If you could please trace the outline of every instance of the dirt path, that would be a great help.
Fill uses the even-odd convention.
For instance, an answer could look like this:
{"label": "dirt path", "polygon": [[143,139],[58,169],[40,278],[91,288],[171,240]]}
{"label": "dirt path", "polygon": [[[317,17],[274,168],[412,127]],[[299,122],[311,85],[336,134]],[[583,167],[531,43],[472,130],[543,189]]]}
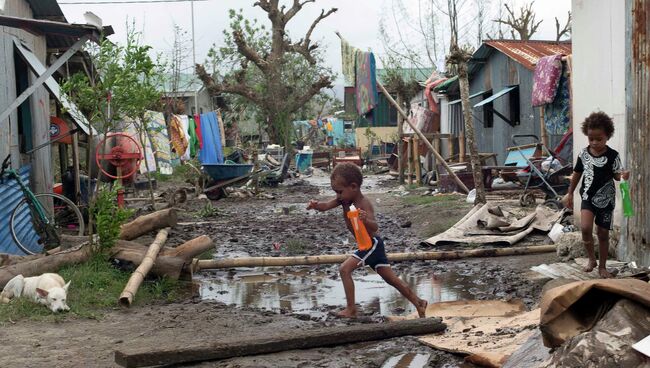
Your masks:
{"label": "dirt path", "polygon": [[[128,346],[157,348],[163,346],[176,347],[228,338],[264,335],[278,330],[305,329],[350,323],[364,323],[383,320],[381,308],[365,305],[364,318],[353,322],[334,319],[327,312],[336,306],[314,306],[320,314],[301,314],[286,310],[265,310],[205,301],[196,297],[180,303],[155,305],[129,310],[112,310],[99,320],[67,319],[63,322],[52,324],[24,321],[7,324],[0,329],[2,367],[114,367],[113,351]],[[326,186],[315,186],[300,181],[270,191],[276,199],[225,199],[213,203],[219,212],[214,216],[201,219],[198,213],[204,203],[194,201],[183,205],[179,221],[187,223],[202,221],[209,224],[177,226],[170,235],[170,245],[179,244],[198,235],[207,234],[215,240],[218,256],[254,256],[335,254],[349,252],[352,239],[343,225],[340,212],[308,213],[304,208],[308,200],[331,194]],[[397,272],[404,275],[450,275],[462,288],[466,297],[480,299],[499,299],[522,298],[530,307],[537,302],[542,283],[529,281],[525,271],[532,265],[552,260],[553,254],[510,258],[476,259],[448,262],[419,262],[393,265]],[[458,367],[463,358],[439,352],[420,345],[412,337],[325,349],[315,349],[205,363],[196,366],[223,367],[378,367],[388,358],[406,352],[431,354],[428,367]],[[459,198],[453,203],[419,204],[417,199],[406,204],[398,191],[387,192],[395,183],[374,186],[375,193],[369,194],[377,208],[379,226],[391,252],[418,250],[420,240],[450,226],[470,208]],[[337,280],[337,265],[318,267],[333,280]],[[206,278],[215,277],[219,273],[209,271],[200,276]],[[408,313],[407,309],[397,308],[390,313]]]}

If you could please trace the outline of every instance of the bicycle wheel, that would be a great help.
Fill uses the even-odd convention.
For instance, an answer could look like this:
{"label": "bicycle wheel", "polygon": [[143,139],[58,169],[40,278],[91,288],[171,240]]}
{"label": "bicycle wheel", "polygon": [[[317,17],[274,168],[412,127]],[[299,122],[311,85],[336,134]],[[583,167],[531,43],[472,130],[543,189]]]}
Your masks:
{"label": "bicycle wheel", "polygon": [[[27,254],[34,254],[39,253],[51,246],[58,246],[58,244],[48,244],[48,237],[45,229],[45,225],[38,215],[33,210],[26,198],[23,198],[12,211],[10,222],[10,226],[11,234],[16,244],[21,250]],[[59,239],[61,235],[76,235],[80,236],[84,234],[85,226],[82,215],[79,209],[72,201],[65,197],[54,193],[44,193],[35,195],[41,204],[47,217],[50,222],[50,229],[57,233]],[[53,206],[50,209],[50,202]]]}

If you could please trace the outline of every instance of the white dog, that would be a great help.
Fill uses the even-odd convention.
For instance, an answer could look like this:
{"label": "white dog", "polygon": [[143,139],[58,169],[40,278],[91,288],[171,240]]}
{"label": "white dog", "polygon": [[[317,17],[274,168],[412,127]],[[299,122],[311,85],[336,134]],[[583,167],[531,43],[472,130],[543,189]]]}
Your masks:
{"label": "white dog", "polygon": [[60,275],[53,273],[46,273],[39,276],[29,277],[26,278],[21,275],[17,275],[6,284],[0,296],[0,302],[7,303],[13,298],[23,297],[44,305],[54,312],[64,311],[68,311],[70,307],[66,304],[67,292],[70,282],[66,283]]}

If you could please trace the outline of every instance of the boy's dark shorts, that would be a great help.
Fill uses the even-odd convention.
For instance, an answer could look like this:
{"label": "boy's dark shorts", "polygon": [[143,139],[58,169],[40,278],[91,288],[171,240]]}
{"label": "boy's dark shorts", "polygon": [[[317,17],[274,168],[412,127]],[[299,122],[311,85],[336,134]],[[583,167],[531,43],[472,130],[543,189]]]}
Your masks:
{"label": "boy's dark shorts", "polygon": [[603,208],[599,208],[595,206],[588,200],[583,200],[581,203],[581,210],[588,210],[594,214],[595,224],[600,227],[608,230],[612,230],[613,208],[609,207]]}
{"label": "boy's dark shorts", "polygon": [[371,249],[364,251],[358,250],[354,252],[353,257],[358,258],[362,266],[365,265],[370,266],[374,270],[379,267],[390,267],[385,251],[384,244],[383,240],[377,236],[373,236],[373,245]]}

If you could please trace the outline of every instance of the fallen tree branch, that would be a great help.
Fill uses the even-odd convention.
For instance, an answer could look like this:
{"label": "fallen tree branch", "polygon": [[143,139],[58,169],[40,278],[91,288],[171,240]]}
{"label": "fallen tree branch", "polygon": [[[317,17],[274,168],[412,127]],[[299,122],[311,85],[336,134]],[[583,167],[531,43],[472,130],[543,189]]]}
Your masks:
{"label": "fallen tree branch", "polygon": [[121,226],[119,238],[125,240],[132,240],[151,231],[175,226],[177,222],[177,217],[176,210],[172,208],[168,208],[145,215],[139,217],[132,221]]}
{"label": "fallen tree branch", "polygon": [[[480,257],[506,256],[528,254],[556,252],[556,245],[545,245],[543,246],[475,249],[469,250],[393,253],[387,254],[389,261],[397,262],[419,260],[449,260],[465,258]],[[297,265],[330,264],[341,263],[351,256],[350,254],[338,255],[302,256],[294,257],[247,257],[230,259],[212,260],[199,260],[196,266],[198,270],[223,268],[246,267],[284,266]]]}
{"label": "fallen tree branch", "polygon": [[35,259],[11,265],[0,267],[0,288],[3,288],[7,282],[17,275],[21,274],[25,277],[37,276],[47,272],[56,272],[64,266],[68,265],[81,263],[89,259],[92,253],[92,248],[86,243],[77,247],[50,255],[45,256],[41,256]]}
{"label": "fallen tree branch", "polygon": [[320,328],[309,331],[300,331],[292,330],[271,336],[242,340],[226,341],[178,348],[178,344],[173,348],[154,351],[147,349],[141,349],[119,350],[115,352],[115,362],[124,367],[138,367],[158,365],[167,365],[261,354],[265,354],[297,349],[307,349],[319,347],[334,346],[360,342],[382,340],[401,336],[430,334],[445,331],[446,325],[438,318],[425,318],[412,320],[384,323]]}
{"label": "fallen tree branch", "polygon": [[[179,279],[184,273],[185,266],[188,265],[186,271],[190,274],[189,262],[183,258],[165,255],[164,247],[156,259],[149,273],[153,275],[161,277],[165,276],[171,279]],[[115,245],[111,248],[111,258],[117,260],[133,264],[136,267],[140,265],[148,251],[148,247],[137,242],[122,240],[118,240]]]}
{"label": "fallen tree branch", "polygon": [[199,255],[210,249],[214,249],[214,245],[210,237],[203,235],[188,241],[182,244],[175,248],[166,248],[160,253],[163,255],[177,257],[179,257],[187,261],[191,261],[194,257]]}
{"label": "fallen tree branch", "polygon": [[144,258],[138,267],[133,273],[119,298],[120,305],[127,307],[131,305],[133,298],[137,292],[138,289],[145,277],[152,267],[155,259],[167,239],[169,228],[164,229],[159,231],[154,241],[150,246]]}

